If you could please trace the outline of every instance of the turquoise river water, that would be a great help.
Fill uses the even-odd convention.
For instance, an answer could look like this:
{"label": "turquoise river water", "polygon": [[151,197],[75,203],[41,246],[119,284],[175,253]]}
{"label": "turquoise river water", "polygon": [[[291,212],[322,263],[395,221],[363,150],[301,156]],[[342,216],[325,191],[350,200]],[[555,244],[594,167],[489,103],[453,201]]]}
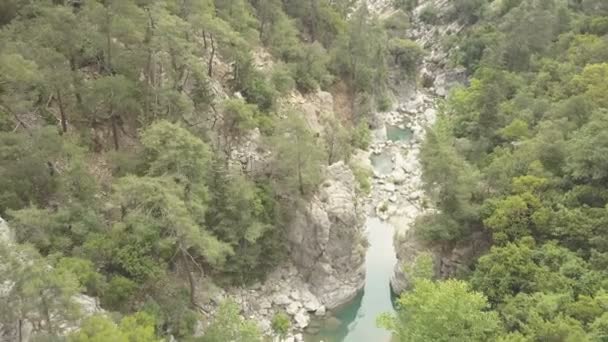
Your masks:
{"label": "turquoise river water", "polygon": [[313,322],[310,332],[306,337],[306,342],[388,342],[391,338],[390,332],[376,327],[376,319],[381,313],[394,311],[394,304],[389,282],[396,262],[396,257],[393,245],[393,227],[374,217],[369,217],[366,223],[369,245],[366,256],[366,280],[364,290],[352,302],[330,314],[329,318],[325,318],[321,321]]}

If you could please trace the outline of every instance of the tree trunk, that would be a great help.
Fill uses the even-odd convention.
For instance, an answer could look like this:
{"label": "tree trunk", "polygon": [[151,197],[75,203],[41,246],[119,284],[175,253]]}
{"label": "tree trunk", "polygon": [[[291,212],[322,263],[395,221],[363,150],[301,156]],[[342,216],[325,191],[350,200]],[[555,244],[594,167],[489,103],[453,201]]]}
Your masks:
{"label": "tree trunk", "polygon": [[106,30],[107,28],[106,37],[106,49],[107,49],[106,53],[105,70],[108,74],[112,74],[112,48],[111,25],[111,15],[109,5],[106,0],[104,3],[106,6]]}
{"label": "tree trunk", "polygon": [[215,55],[215,45],[214,41],[213,36],[211,33],[209,36],[210,40],[211,50],[210,57],[208,63],[208,77],[210,77],[211,79],[213,72],[213,63]]}
{"label": "tree trunk", "polygon": [[[297,153],[297,172],[298,176],[299,190],[302,196],[304,196],[305,195],[304,188],[302,172],[302,169],[301,154],[299,150]],[[296,144],[299,145],[299,140],[296,134]]]}
{"label": "tree trunk", "polygon": [[22,328],[23,324],[23,320],[21,319],[19,319],[18,322],[18,342],[22,342],[23,341]]}
{"label": "tree trunk", "polygon": [[41,292],[42,302],[42,308],[44,316],[45,321],[46,319],[47,326],[47,330],[51,335],[53,334],[53,330],[50,313],[49,310],[48,305],[45,300],[42,293]]}
{"label": "tree trunk", "polygon": [[189,297],[190,297],[190,301],[193,307],[198,307],[195,296],[196,290],[196,283],[192,274],[192,272],[190,268],[189,261],[185,254],[186,253],[182,251],[181,253],[184,264],[188,278],[190,290]]}
{"label": "tree trunk", "polygon": [[318,10],[316,0],[310,0],[311,10],[311,21],[310,25],[311,25],[310,29],[311,41],[312,42],[316,41],[317,36],[316,38],[317,33],[316,30],[317,22]]}
{"label": "tree trunk", "polygon": [[112,132],[113,136],[114,147],[117,152],[119,149],[118,122],[117,124],[118,116],[113,114],[111,117]]}
{"label": "tree trunk", "polygon": [[60,118],[62,130],[63,134],[67,132],[67,117],[65,111],[65,107],[62,99],[61,92],[60,90],[57,90],[57,99],[59,107],[60,113]]}
{"label": "tree trunk", "polygon": [[77,67],[75,57],[71,56],[69,61],[70,67],[72,74],[72,81],[74,88],[74,94],[76,101],[77,107],[81,115],[84,115],[85,113],[82,97],[80,89],[81,89],[81,82],[77,75]]}
{"label": "tree trunk", "polygon": [[154,52],[151,45],[154,35],[154,22],[149,8],[145,8],[148,16],[148,29],[147,27],[145,42],[147,46],[147,54],[145,72],[146,87],[146,91],[144,107],[144,112],[147,120],[150,118],[151,111],[152,91],[154,83],[153,66],[153,54]]}

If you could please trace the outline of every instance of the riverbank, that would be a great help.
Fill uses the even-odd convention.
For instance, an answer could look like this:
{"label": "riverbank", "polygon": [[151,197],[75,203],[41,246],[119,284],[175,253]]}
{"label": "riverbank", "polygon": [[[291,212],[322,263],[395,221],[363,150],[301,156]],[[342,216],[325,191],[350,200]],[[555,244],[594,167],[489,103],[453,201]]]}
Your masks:
{"label": "riverbank", "polygon": [[325,318],[311,322],[304,340],[310,342],[375,341],[390,341],[391,333],[376,326],[376,319],[380,314],[394,311],[394,302],[389,283],[396,260],[396,255],[392,245],[394,230],[391,225],[375,217],[368,217],[366,224],[366,233],[369,244],[365,264],[367,272],[364,290],[355,299],[346,305],[331,312]]}

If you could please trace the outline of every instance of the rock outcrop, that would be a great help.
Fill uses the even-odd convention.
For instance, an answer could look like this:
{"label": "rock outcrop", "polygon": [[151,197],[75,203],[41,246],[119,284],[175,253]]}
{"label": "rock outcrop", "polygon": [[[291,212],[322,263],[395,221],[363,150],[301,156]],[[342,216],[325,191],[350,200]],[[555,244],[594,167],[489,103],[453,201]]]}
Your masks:
{"label": "rock outcrop", "polygon": [[395,272],[391,280],[391,288],[397,293],[405,291],[411,288],[412,280],[403,269],[403,265],[414,265],[418,256],[424,253],[428,253],[433,257],[434,265],[434,272],[435,276],[441,279],[452,277],[462,272],[466,272],[470,271],[470,266],[477,258],[488,250],[491,244],[488,237],[479,232],[472,235],[469,239],[459,242],[453,246],[438,246],[429,245],[415,237],[412,230],[403,235],[395,241],[395,245],[399,247],[397,251],[398,257],[401,263],[396,267]]}
{"label": "rock outcrop", "polygon": [[[224,299],[229,298],[235,301],[240,305],[244,317],[257,321],[263,332],[268,335],[272,334],[271,324],[273,316],[280,312],[286,312],[292,319],[291,333],[286,340],[301,341],[303,336],[299,333],[308,326],[313,316],[324,316],[327,311],[346,303],[355,297],[363,287],[365,279],[364,258],[366,247],[363,235],[364,218],[356,191],[356,181],[350,168],[341,161],[327,168],[325,181],[321,184],[317,193],[307,204],[297,211],[288,229],[288,239],[291,258],[267,276],[263,283],[258,283],[251,286],[222,289],[209,284],[210,280],[205,278],[199,280],[197,299],[210,315]],[[199,330],[204,331],[204,323]]]}
{"label": "rock outcrop", "polygon": [[296,217],[289,228],[288,236],[293,261],[307,281],[312,285],[312,291],[320,300],[326,308],[332,309],[351,300],[363,288],[365,275],[364,265],[365,247],[362,233],[364,221],[363,214],[359,208],[354,175],[347,165],[342,162],[338,162],[327,169],[327,178],[321,186],[319,192],[306,207],[296,213]]}

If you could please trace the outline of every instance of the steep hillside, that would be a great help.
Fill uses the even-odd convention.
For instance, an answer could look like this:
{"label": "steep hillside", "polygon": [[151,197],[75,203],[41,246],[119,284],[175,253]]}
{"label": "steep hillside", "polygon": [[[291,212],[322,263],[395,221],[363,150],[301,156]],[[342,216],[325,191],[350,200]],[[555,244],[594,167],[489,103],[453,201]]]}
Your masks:
{"label": "steep hillside", "polygon": [[[365,5],[350,1],[206,0],[82,0],[78,1],[10,0],[0,4],[0,215],[8,220],[15,241],[6,250],[12,261],[2,266],[2,279],[10,283],[0,297],[0,334],[8,339],[58,338],[78,327],[83,328],[69,337],[78,340],[108,335],[120,340],[138,333],[144,341],[163,338],[218,340],[257,340],[263,334],[281,334],[306,327],[310,314],[319,314],[348,300],[362,287],[365,244],[361,234],[361,197],[368,189],[367,171],[350,157],[355,150],[368,148],[375,110],[391,106],[389,74],[404,78],[413,73],[419,61],[419,47],[399,38],[400,17],[391,22],[377,18]],[[95,298],[108,315],[87,318],[72,300],[79,293]]]}
{"label": "steep hillside", "polygon": [[[411,288],[398,300],[401,308],[395,316],[382,318],[383,325],[392,330],[397,341],[602,341],[607,337],[606,266],[606,184],[603,169],[607,141],[603,129],[606,120],[605,71],[608,59],[607,27],[608,9],[604,1],[463,1],[442,8],[441,2],[403,1],[418,15],[423,33],[429,27],[442,33],[430,39],[447,51],[445,64],[465,68],[470,78],[469,85],[451,90],[439,108],[437,121],[427,133],[420,152],[423,184],[433,209],[418,217],[402,244],[401,255],[408,263],[405,268],[406,278],[397,279],[397,285]],[[448,32],[441,29],[455,22],[462,28]]]}

